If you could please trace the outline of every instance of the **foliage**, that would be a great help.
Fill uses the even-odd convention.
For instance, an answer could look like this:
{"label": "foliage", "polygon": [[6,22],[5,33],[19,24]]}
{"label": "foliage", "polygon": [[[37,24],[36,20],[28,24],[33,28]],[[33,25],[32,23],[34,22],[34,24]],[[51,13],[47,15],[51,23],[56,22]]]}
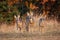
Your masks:
{"label": "foliage", "polygon": [[[7,0],[3,1],[0,2],[0,22],[4,22],[5,21],[6,23],[9,23],[14,20],[14,15],[20,14],[22,17],[27,11],[29,11],[31,8],[30,8],[30,5],[31,3],[36,6],[40,9],[37,9],[38,10],[38,13],[40,11],[40,13],[43,12],[43,7],[44,5],[42,4],[42,0],[37,1],[37,0],[31,0],[29,1],[29,0],[24,0],[22,1],[21,0],[17,2],[17,0],[14,0],[14,1],[7,1]],[[50,8],[50,10],[49,10],[50,14],[47,15],[50,15],[50,14],[57,15],[57,16],[60,15],[60,10],[59,9],[60,8],[60,0],[56,0],[56,2],[55,3],[51,3],[50,1],[45,3],[46,9],[45,10],[47,11],[47,8]],[[28,4],[28,6],[25,3],[27,1]],[[20,2],[21,1],[21,2]],[[52,5],[53,4],[53,5]]]}

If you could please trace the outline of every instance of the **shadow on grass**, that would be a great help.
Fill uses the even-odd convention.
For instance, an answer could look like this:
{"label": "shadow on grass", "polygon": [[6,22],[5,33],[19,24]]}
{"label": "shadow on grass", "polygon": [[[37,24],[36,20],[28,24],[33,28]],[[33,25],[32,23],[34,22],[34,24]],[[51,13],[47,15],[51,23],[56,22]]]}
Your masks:
{"label": "shadow on grass", "polygon": [[43,34],[37,33],[0,33],[0,38],[24,38],[27,37],[25,38],[32,37],[37,37],[48,36],[60,36],[60,32],[54,32],[56,31],[52,32],[47,32]]}

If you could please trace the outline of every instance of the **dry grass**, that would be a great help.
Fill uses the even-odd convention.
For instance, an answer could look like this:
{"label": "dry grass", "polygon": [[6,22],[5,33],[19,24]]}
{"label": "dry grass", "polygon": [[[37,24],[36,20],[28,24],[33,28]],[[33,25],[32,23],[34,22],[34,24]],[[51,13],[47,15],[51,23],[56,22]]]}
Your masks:
{"label": "dry grass", "polygon": [[[0,40],[60,40],[60,23],[59,23],[55,20],[45,20],[41,23],[41,27],[39,27],[38,23],[39,23],[38,19],[39,21],[39,17],[34,17],[35,21],[34,20],[34,25],[30,24],[29,28],[29,32],[27,32],[25,27],[27,26],[24,24],[23,23],[22,31],[16,29],[16,23],[15,25],[11,25],[3,24],[0,26]],[[5,35],[5,33],[6,33],[6,34]],[[22,34],[21,35],[21,33],[22,33]]]}
{"label": "dry grass", "polygon": [[[52,31],[56,31],[60,30],[59,27],[60,29],[60,23],[59,23],[55,20],[45,20],[41,23],[41,27],[40,28],[38,22],[39,24],[39,17],[34,17],[35,21],[34,19],[34,24],[30,24],[29,27],[29,32],[39,32],[43,33]],[[21,31],[19,30],[17,30],[16,25],[16,23],[13,25],[2,24],[0,27],[0,32],[8,33],[11,32],[12,33],[16,32],[21,33],[19,32],[26,32],[26,27],[25,29],[26,26],[24,22],[23,25],[23,26]]]}
{"label": "dry grass", "polygon": [[[58,23],[56,22],[58,21],[50,20],[46,21],[46,19],[42,24],[41,22],[42,27],[38,27],[37,23],[38,25],[38,23],[35,19],[35,25],[34,26],[29,28],[30,31],[28,32],[24,31],[27,29],[24,28],[22,29],[23,33],[21,34],[19,30],[16,30],[16,26],[14,25],[8,25],[4,24],[0,26],[0,40],[60,40],[60,24]],[[1,35],[1,33],[2,33],[2,34]],[[5,35],[5,33],[6,33],[6,34]],[[17,33],[17,34],[16,35],[16,33]]]}

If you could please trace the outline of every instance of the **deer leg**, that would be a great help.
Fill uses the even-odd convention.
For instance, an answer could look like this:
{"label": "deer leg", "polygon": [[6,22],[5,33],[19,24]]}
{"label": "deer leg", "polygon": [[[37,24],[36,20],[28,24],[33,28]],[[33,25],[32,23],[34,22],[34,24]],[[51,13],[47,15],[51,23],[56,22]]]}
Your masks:
{"label": "deer leg", "polygon": [[21,27],[18,27],[20,31],[21,31]]}
{"label": "deer leg", "polygon": [[26,23],[26,31],[29,31],[29,23]]}

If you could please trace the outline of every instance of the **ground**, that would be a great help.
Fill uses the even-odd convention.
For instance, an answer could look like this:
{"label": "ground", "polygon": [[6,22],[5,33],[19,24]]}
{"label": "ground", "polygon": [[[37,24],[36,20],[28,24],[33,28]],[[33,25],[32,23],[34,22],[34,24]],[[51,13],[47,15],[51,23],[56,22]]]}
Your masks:
{"label": "ground", "polygon": [[1,34],[0,32],[0,40],[60,40],[60,32],[52,32],[43,34],[36,33],[32,34],[34,33],[5,33]]}

